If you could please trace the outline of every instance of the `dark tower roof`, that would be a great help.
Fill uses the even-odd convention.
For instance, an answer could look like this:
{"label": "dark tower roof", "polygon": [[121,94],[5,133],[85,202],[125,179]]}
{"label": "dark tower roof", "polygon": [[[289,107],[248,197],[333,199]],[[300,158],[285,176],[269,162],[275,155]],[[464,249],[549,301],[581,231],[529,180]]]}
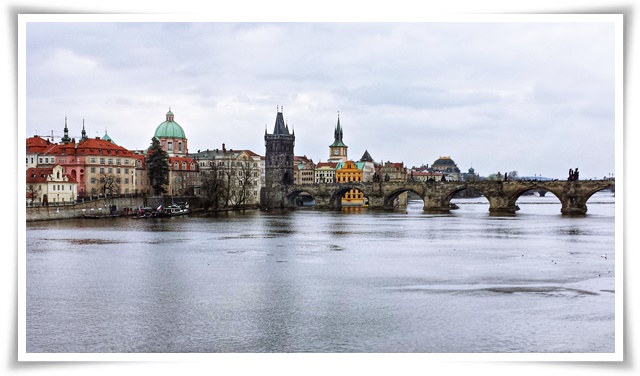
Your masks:
{"label": "dark tower roof", "polygon": [[363,155],[360,160],[362,162],[374,162],[373,158],[370,155],[366,149]]}
{"label": "dark tower roof", "polygon": [[342,137],[343,139],[343,131],[340,124],[339,113],[338,115],[338,119],[336,127],[334,133],[334,140],[333,144],[330,145],[330,147],[346,147],[348,146],[343,143]]}
{"label": "dark tower roof", "polygon": [[289,131],[284,119],[281,108],[277,113],[277,115],[274,128],[273,135],[290,135]]}
{"label": "dark tower roof", "polygon": [[88,138],[86,133],[84,121],[84,117],[83,119],[83,123],[82,134],[81,141],[83,141],[87,139]]}
{"label": "dark tower roof", "polygon": [[64,143],[68,143],[72,140],[69,138],[68,131],[67,122],[67,118],[65,115],[65,120],[64,135],[61,140]]}

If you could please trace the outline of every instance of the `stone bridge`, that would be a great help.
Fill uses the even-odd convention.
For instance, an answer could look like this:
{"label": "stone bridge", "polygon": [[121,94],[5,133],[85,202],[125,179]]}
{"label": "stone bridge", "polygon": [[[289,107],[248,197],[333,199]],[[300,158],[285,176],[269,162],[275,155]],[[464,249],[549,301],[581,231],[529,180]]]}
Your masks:
{"label": "stone bridge", "polygon": [[540,181],[519,180],[507,181],[485,181],[459,181],[443,182],[439,181],[425,182],[360,182],[293,185],[284,187],[285,191],[285,207],[295,207],[295,198],[302,193],[310,194],[315,200],[317,208],[337,209],[341,207],[341,200],[344,194],[353,188],[361,191],[368,200],[369,207],[373,209],[393,209],[395,200],[404,192],[412,192],[419,196],[424,202],[424,211],[431,213],[447,213],[451,210],[450,201],[459,192],[466,189],[472,189],[478,192],[488,200],[490,215],[514,215],[519,208],[515,203],[521,195],[530,190],[547,191],[556,196],[562,204],[561,213],[568,215],[584,215],[587,211],[586,201],[596,192],[607,189],[615,190],[615,180],[584,180],[572,181],[562,180]]}

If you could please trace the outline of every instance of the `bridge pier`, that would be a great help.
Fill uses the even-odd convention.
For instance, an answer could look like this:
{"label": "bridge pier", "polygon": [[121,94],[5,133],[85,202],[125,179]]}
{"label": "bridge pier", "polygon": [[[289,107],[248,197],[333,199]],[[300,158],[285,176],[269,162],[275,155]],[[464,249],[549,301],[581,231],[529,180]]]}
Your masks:
{"label": "bridge pier", "polygon": [[586,215],[587,211],[587,207],[585,203],[581,202],[583,201],[581,197],[569,196],[571,197],[563,197],[561,200],[562,204],[561,213],[564,215]]}
{"label": "bridge pier", "polygon": [[585,215],[587,211],[586,201],[588,197],[585,197],[584,194],[581,194],[580,189],[583,184],[580,180],[580,182],[570,182],[563,193],[560,198],[562,204],[561,213],[564,215]]}
{"label": "bridge pier", "polygon": [[447,200],[443,204],[443,197],[440,196],[431,195],[424,197],[424,203],[423,212],[431,214],[449,214],[451,209],[449,205],[449,201]]}
{"label": "bridge pier", "polygon": [[509,198],[502,195],[499,196],[495,196],[489,197],[489,201],[490,205],[489,210],[490,215],[501,216],[511,216],[515,215],[516,211],[521,210],[518,206],[511,202]]}

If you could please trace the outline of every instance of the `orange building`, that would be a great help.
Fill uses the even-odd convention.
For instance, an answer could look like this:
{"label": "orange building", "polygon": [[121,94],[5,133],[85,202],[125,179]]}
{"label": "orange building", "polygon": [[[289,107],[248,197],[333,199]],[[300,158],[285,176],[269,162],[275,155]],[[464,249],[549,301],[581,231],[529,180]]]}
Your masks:
{"label": "orange building", "polygon": [[[335,180],[337,183],[356,182],[363,182],[363,177],[362,168],[358,165],[363,163],[358,163],[350,160],[339,164],[336,168],[335,176]],[[352,189],[343,196],[342,201],[342,206],[363,206],[365,203],[365,199],[363,193],[357,189]]]}

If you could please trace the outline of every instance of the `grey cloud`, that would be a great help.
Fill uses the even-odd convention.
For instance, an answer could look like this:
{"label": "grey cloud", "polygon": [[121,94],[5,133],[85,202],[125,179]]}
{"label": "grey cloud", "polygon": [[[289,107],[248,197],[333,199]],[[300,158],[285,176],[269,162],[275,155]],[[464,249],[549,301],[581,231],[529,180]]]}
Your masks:
{"label": "grey cloud", "polygon": [[459,92],[433,87],[402,85],[397,85],[381,83],[371,85],[358,87],[353,89],[345,88],[334,90],[334,94],[339,95],[350,100],[355,100],[370,105],[383,105],[404,106],[424,109],[425,108],[441,108],[473,106],[500,102],[501,97],[491,92],[481,91]]}

